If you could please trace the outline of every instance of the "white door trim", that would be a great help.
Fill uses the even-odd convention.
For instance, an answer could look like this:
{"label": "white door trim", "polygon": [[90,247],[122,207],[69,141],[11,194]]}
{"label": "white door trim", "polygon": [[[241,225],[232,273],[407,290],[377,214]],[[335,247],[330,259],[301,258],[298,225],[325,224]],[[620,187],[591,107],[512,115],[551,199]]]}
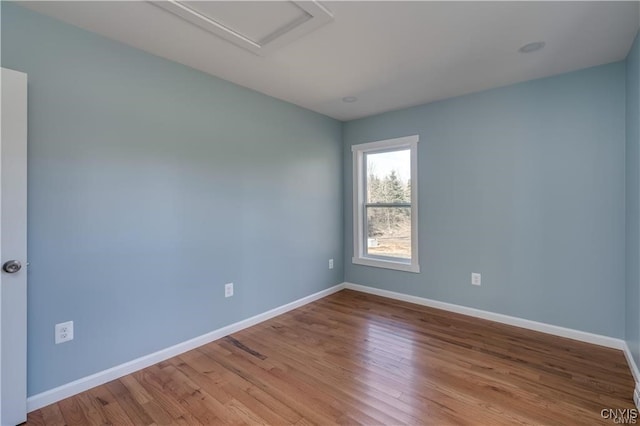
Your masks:
{"label": "white door trim", "polygon": [[[26,237],[27,203],[27,74],[2,68],[0,86],[1,99],[0,114],[1,139],[0,144],[0,425],[14,425],[26,421],[27,378],[26,374],[27,352],[27,273],[26,269],[27,259]],[[16,260],[22,264],[22,268],[15,273],[8,273],[1,269],[3,264],[9,260]]]}

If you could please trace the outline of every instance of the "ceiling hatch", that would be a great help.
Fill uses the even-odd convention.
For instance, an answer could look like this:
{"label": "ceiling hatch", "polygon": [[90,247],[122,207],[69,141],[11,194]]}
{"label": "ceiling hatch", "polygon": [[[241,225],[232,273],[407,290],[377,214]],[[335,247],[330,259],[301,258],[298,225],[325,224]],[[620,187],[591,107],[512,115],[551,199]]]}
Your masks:
{"label": "ceiling hatch", "polygon": [[152,1],[153,4],[236,45],[259,55],[264,55],[293,41],[298,39],[332,20],[334,15],[317,1],[200,1],[168,0],[166,1]]}

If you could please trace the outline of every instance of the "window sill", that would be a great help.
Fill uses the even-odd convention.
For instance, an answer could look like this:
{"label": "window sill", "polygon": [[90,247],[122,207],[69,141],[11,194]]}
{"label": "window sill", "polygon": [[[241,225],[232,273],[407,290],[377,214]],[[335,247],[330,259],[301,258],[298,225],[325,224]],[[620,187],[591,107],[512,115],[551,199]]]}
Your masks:
{"label": "window sill", "polygon": [[374,267],[396,270],[415,273],[420,273],[419,265],[409,264],[410,263],[397,262],[371,258],[353,257],[352,259],[352,263],[355,264]]}

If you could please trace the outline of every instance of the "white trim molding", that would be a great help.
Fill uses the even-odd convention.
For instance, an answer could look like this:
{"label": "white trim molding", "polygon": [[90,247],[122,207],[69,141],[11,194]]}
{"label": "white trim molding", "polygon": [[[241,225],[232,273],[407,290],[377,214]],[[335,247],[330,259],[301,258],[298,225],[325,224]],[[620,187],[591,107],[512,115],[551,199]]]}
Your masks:
{"label": "white trim molding", "polygon": [[626,359],[629,366],[634,379],[635,384],[633,396],[633,400],[636,408],[640,409],[640,372],[628,345],[625,341],[623,351]]}
{"label": "white trim molding", "polygon": [[49,390],[32,396],[27,399],[27,411],[30,412],[116,379],[173,357],[265,321],[337,292],[344,288],[344,284],[339,284],[334,286],[286,304],[249,318],[229,325],[159,351],[110,368]]}
{"label": "white trim molding", "polygon": [[343,285],[347,289],[430,307],[447,311],[484,319],[540,332],[615,349],[622,350],[634,379],[635,385],[632,397],[636,408],[640,410],[640,371],[625,340],[544,323],[487,311],[410,295],[347,282]]}
{"label": "white trim molding", "polygon": [[623,351],[631,370],[633,376],[636,383],[640,385],[640,371],[633,358],[632,354],[628,345],[625,341]]}
{"label": "white trim molding", "polygon": [[27,399],[27,410],[30,412],[105,383],[142,369],[260,323],[345,289],[371,294],[391,299],[398,300],[488,320],[611,348],[622,350],[626,358],[636,383],[634,398],[637,407],[640,394],[640,373],[627,344],[624,340],[510,316],[458,305],[357,284],[345,282],[241,321],[229,325],[162,350],[133,360],[32,396]]}
{"label": "white trim molding", "polygon": [[[351,148],[353,157],[353,201],[353,252],[352,263],[360,265],[390,269],[416,273],[420,272],[419,260],[418,229],[418,162],[417,146],[420,139],[418,134],[397,138],[353,145]],[[406,149],[410,150],[410,172],[411,192],[409,205],[411,213],[411,259],[404,259],[367,254],[367,218],[366,207],[376,207],[376,204],[367,204],[366,188],[367,172],[366,155]],[[380,207],[393,207],[393,202]]]}
{"label": "white trim molding", "polygon": [[201,10],[197,10],[192,3],[181,0],[153,0],[149,2],[181,18],[190,23],[235,45],[260,56],[264,56],[282,47],[327,24],[333,20],[333,14],[324,6],[315,0],[290,0],[290,3],[300,9],[301,16],[279,28],[273,28],[272,32],[259,40],[254,40],[244,34],[241,29],[235,29],[227,26],[214,16],[210,16]]}
{"label": "white trim molding", "polygon": [[500,323],[514,326],[536,331],[615,349],[624,350],[626,344],[624,340],[549,324],[473,308],[425,298],[405,294],[357,284],[345,282],[345,288],[348,289],[420,305],[493,321]]}

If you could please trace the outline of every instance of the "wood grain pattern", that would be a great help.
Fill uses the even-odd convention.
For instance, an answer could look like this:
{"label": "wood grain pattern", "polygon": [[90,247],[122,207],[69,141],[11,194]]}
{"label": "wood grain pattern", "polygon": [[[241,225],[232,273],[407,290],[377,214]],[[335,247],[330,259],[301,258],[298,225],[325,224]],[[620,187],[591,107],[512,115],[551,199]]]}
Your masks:
{"label": "wood grain pattern", "polygon": [[388,424],[492,424],[612,424],[612,420],[601,418],[601,409],[631,409],[634,383],[623,354],[619,351],[430,308],[345,290],[291,312],[29,414],[28,425],[267,424],[271,425]]}

